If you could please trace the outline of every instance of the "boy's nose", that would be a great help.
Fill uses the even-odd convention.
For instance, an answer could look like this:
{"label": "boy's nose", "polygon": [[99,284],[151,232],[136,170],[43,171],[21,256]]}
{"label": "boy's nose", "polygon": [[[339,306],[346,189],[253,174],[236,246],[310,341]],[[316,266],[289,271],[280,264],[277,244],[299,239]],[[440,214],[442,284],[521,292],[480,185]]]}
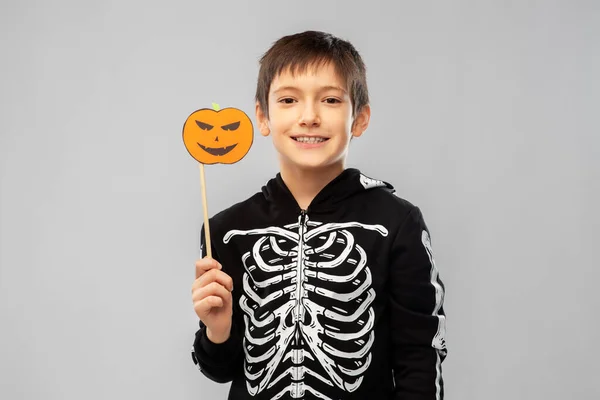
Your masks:
{"label": "boy's nose", "polygon": [[300,125],[311,126],[318,126],[320,123],[320,119],[317,112],[315,108],[311,106],[306,106],[303,111],[299,121]]}

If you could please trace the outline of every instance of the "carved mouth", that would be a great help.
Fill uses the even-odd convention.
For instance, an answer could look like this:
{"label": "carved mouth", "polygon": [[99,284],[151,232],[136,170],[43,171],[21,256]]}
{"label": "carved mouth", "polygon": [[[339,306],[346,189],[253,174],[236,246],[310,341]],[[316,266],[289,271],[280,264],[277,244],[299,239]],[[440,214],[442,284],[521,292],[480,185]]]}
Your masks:
{"label": "carved mouth", "polygon": [[217,148],[213,148],[204,146],[199,143],[197,143],[203,150],[212,155],[217,156],[222,156],[228,153],[232,150],[238,145],[236,144],[227,147]]}

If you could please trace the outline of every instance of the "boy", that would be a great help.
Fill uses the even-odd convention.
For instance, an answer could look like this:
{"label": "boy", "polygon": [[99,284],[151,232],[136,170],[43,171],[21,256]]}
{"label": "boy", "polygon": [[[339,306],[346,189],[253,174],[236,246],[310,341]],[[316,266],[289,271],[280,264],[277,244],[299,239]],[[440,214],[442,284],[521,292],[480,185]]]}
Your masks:
{"label": "boy", "polygon": [[364,176],[359,170],[344,167],[350,140],[366,131],[370,116],[364,63],[352,44],[325,33],[309,31],[281,38],[262,56],[256,96],[256,117],[261,135],[271,136],[280,160],[280,172],[252,197],[221,212],[210,219],[213,259],[206,257],[204,233],[202,229],[202,259],[196,262],[196,279],[192,287],[193,306],[200,320],[192,351],[193,361],[208,378],[219,383],[232,382],[228,399],[443,399],[444,393],[441,364],[447,355],[445,341],[444,287],[436,271],[428,230],[419,208],[397,196],[391,184]]}

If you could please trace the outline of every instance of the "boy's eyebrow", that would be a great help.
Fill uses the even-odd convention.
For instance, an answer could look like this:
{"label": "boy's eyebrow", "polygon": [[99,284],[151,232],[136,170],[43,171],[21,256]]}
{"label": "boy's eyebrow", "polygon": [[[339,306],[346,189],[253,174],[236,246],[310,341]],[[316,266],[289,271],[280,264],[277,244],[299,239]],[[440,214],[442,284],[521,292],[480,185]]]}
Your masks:
{"label": "boy's eyebrow", "polygon": [[[327,85],[329,86],[324,86],[320,88],[320,91],[335,90],[341,91],[345,93],[347,91],[341,87],[337,86]],[[296,87],[292,86],[282,86],[273,91],[274,95],[275,94],[282,91],[289,90],[295,91],[299,91],[300,90]]]}

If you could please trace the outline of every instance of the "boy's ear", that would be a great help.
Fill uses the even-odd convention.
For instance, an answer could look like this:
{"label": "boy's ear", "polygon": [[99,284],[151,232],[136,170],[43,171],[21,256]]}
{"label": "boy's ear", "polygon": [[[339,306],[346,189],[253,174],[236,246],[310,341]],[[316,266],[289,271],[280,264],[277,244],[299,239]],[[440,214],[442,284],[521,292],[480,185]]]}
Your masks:
{"label": "boy's ear", "polygon": [[259,130],[261,134],[262,135],[266,137],[270,134],[270,131],[268,123],[268,119],[265,114],[262,110],[259,102],[257,100],[256,104],[256,108],[255,110],[256,114],[256,118],[258,123]]}
{"label": "boy's ear", "polygon": [[369,105],[364,105],[358,113],[354,119],[351,132],[353,137],[360,137],[368,127],[370,119],[371,111]]}

